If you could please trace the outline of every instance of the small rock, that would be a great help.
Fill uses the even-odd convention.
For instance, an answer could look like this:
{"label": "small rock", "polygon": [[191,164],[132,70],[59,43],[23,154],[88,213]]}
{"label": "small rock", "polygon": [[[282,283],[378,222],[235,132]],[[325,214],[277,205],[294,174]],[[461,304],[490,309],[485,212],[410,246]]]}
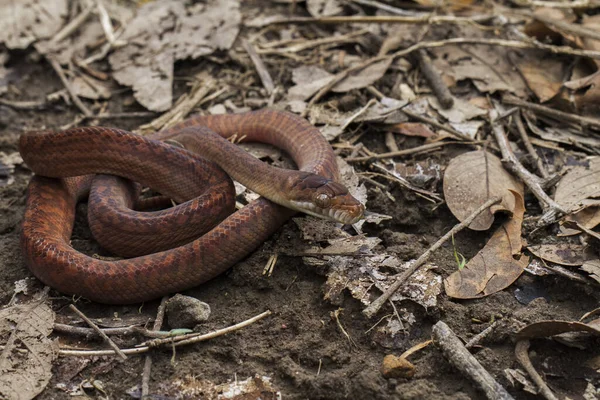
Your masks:
{"label": "small rock", "polygon": [[383,360],[383,362],[380,371],[382,375],[386,378],[412,378],[415,372],[414,369],[414,365],[405,359],[398,357],[394,355],[386,355]]}
{"label": "small rock", "polygon": [[169,324],[171,328],[194,328],[197,324],[207,321],[210,315],[211,310],[209,305],[195,298],[178,294],[167,301],[166,312]]}

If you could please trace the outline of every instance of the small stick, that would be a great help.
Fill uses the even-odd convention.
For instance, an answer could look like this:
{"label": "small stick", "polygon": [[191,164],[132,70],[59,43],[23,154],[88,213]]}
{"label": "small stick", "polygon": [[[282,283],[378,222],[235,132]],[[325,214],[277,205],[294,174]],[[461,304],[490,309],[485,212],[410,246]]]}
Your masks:
{"label": "small stick", "polygon": [[559,400],[553,393],[533,366],[530,360],[528,355],[528,351],[530,344],[529,340],[521,340],[517,342],[515,349],[515,355],[517,360],[530,376],[537,386],[540,392],[546,399],[551,400]]}
{"label": "small stick", "polygon": [[460,340],[450,328],[444,322],[440,321],[432,327],[432,336],[435,345],[441,349],[444,355],[452,365],[473,382],[477,388],[481,390],[487,399],[494,400],[510,400],[514,399],[491,375],[464,346]]}
{"label": "small stick", "polygon": [[[177,342],[173,342],[173,338],[169,338],[159,342],[157,345],[178,346],[196,343],[214,338],[241,329],[258,321],[270,315],[272,311],[268,310],[249,319],[228,327],[205,334],[200,335],[194,334],[191,338]],[[111,350],[97,350],[93,351],[83,350],[71,350],[61,349],[58,354],[65,356],[83,356],[87,357],[92,356],[99,356],[112,355],[115,353]],[[121,350],[125,354],[141,354],[147,352],[155,346],[146,345],[140,347]],[[189,337],[189,335],[184,336]]]}
{"label": "small stick", "polygon": [[364,15],[354,16],[306,17],[276,18],[255,23],[247,24],[247,26],[256,27],[261,27],[267,24],[271,25],[280,24],[308,24],[312,23],[325,24],[348,24],[365,23],[369,24],[376,23],[413,24],[430,24],[430,25],[447,23],[462,24],[482,23],[493,20],[497,16],[490,14],[478,15],[471,17],[459,17],[444,15],[436,15],[429,13],[413,16],[403,16],[399,15],[391,16],[368,16]]}
{"label": "small stick", "polygon": [[74,91],[65,75],[63,70],[59,63],[53,57],[48,57],[48,60],[55,71],[59,77],[65,88],[69,94],[74,104],[78,107],[85,117],[92,117],[93,114],[85,105]]}
{"label": "small stick", "polygon": [[431,143],[419,146],[413,148],[407,149],[391,152],[376,154],[369,156],[350,157],[345,159],[345,161],[350,162],[358,162],[369,161],[377,159],[384,159],[413,154],[441,147],[452,144],[468,144],[468,145],[480,143],[482,142],[477,141],[461,142],[453,141],[448,141],[444,142],[439,142]]}
{"label": "small stick", "polygon": [[429,258],[431,254],[444,244],[447,240],[460,231],[470,225],[471,222],[480,214],[493,205],[501,201],[501,196],[496,196],[498,197],[491,198],[483,204],[468,217],[454,227],[443,236],[418,258],[407,270],[403,272],[389,288],[378,298],[374,301],[366,308],[362,312],[366,317],[370,318],[376,314],[384,303],[400,288],[413,273],[417,271],[422,264]]}
{"label": "small stick", "polygon": [[520,113],[516,113],[514,116],[515,124],[520,135],[524,145],[532,158],[534,160],[539,173],[546,179],[549,178],[549,174],[543,164],[542,160],[538,155],[529,138],[525,129]]}
{"label": "small stick", "polygon": [[90,4],[85,9],[65,25],[61,30],[54,35],[50,41],[53,45],[60,42],[69,36],[79,28],[86,20],[94,10],[94,4]]}
{"label": "small stick", "polygon": [[391,131],[386,131],[385,134],[385,142],[386,146],[390,151],[391,152],[395,152],[399,151],[399,149],[396,143],[395,136]]}
{"label": "small stick", "polygon": [[[150,354],[146,354],[145,359],[143,373],[142,377],[141,392],[141,398],[144,399],[149,395],[149,383],[151,371],[152,363],[152,358]],[[161,301],[161,302],[157,311],[157,315],[153,325],[153,330],[158,331],[162,326],[164,318],[168,296],[164,296]]]}
{"label": "small stick", "polygon": [[75,305],[71,304],[70,303],[69,308],[74,312],[101,336],[104,341],[109,344],[110,347],[113,348],[115,353],[123,360],[127,360],[128,357],[126,355],[100,328],[79,310],[77,309]]}
{"label": "small stick", "polygon": [[445,109],[448,109],[452,107],[454,103],[454,99],[448,88],[442,79],[441,75],[433,65],[431,60],[425,50],[421,49],[416,52],[416,58],[419,63],[420,69],[441,106]]}
{"label": "small stick", "polygon": [[555,220],[559,215],[563,215],[567,213],[563,208],[545,193],[541,185],[541,179],[530,172],[519,162],[511,150],[503,128],[502,124],[497,121],[498,113],[494,110],[490,110],[489,114],[492,127],[492,131],[495,137],[503,157],[502,161],[504,166],[523,181],[536,197],[541,204],[545,208],[545,213],[537,224],[548,224]]}
{"label": "small stick", "polygon": [[[132,326],[113,328],[99,328],[107,335],[140,335],[151,338],[161,338],[169,335],[169,332],[155,332],[139,326]],[[68,334],[89,337],[98,336],[96,331],[94,329],[82,327],[78,327],[65,324],[55,323],[53,327],[54,331]]]}
{"label": "small stick", "polygon": [[402,15],[409,16],[407,15],[419,16],[426,15],[423,13],[416,13],[411,11],[407,11],[402,9],[391,6],[387,4],[372,0],[352,0],[352,2],[356,3],[370,7],[376,8],[397,15]]}
{"label": "small stick", "polygon": [[483,339],[491,333],[496,327],[498,323],[498,321],[494,321],[491,325],[478,334],[474,336],[465,345],[465,346],[468,350],[477,344]]}
{"label": "small stick", "polygon": [[245,38],[242,42],[242,45],[250,57],[263,84],[269,95],[274,92],[274,84],[272,78],[267,69],[264,63],[260,57],[257,53],[255,48]]}
{"label": "small stick", "polygon": [[515,97],[507,95],[503,97],[502,101],[507,104],[513,105],[529,109],[535,112],[538,112],[552,117],[560,121],[567,121],[579,124],[585,127],[591,127],[600,128],[600,119],[591,117],[586,117],[560,111],[544,106],[524,101]]}

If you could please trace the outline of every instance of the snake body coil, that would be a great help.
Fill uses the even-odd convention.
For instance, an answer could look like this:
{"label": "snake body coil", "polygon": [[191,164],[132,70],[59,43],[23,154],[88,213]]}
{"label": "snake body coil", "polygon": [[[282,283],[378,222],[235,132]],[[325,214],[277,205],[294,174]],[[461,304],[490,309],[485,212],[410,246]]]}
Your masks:
{"label": "snake body coil", "polygon": [[[361,217],[364,209],[337,181],[339,177],[334,152],[319,131],[303,119],[287,113],[265,110],[243,114],[194,117],[166,130],[145,138],[110,128],[76,128],[62,132],[32,132],[21,135],[20,150],[26,163],[37,174],[30,182],[21,238],[21,245],[26,263],[35,276],[48,285],[64,293],[80,295],[98,302],[123,304],[144,301],[196,286],[218,275],[253,251],[280,227],[295,212],[285,207],[351,223]],[[125,216],[126,212],[111,214],[113,226],[109,232],[104,223],[95,227],[96,234],[112,240],[114,248],[130,249],[130,255],[153,251],[159,252],[116,261],[104,261],[87,256],[73,249],[70,244],[77,202],[88,192],[95,173],[117,175],[143,183],[184,204],[156,214],[160,225],[168,225],[166,214],[170,213],[179,229],[167,234],[179,247],[169,248],[160,237],[147,247],[156,228],[146,228],[144,217]],[[301,171],[269,170],[258,160],[243,160],[218,138],[203,137],[199,140],[193,136],[209,128],[224,138],[237,135],[245,140],[268,143],[287,151]],[[209,153],[208,157],[237,179],[241,175],[272,200],[286,206],[276,204],[262,197],[218,222],[231,212],[234,202],[231,183],[221,169],[185,150],[159,142],[175,138],[191,150]],[[105,177],[93,184],[91,202],[97,203],[99,210],[131,206],[133,196],[121,178]],[[198,232],[189,233],[185,227],[195,225],[200,210],[208,222],[204,236],[191,240]],[[126,237],[139,238],[134,246],[126,241]],[[288,191],[293,193],[294,199],[286,198]]]}

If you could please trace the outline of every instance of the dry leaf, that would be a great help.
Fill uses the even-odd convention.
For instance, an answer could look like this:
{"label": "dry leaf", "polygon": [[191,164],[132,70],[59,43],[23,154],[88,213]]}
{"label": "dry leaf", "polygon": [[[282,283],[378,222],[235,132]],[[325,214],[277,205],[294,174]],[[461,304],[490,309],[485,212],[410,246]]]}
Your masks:
{"label": "dry leaf", "polygon": [[590,274],[590,278],[594,279],[595,280],[599,283],[600,283],[600,260],[596,259],[597,260],[591,260],[584,262],[584,263],[581,267],[582,270]]}
{"label": "dry leaf", "polygon": [[[479,91],[485,93],[493,93],[499,91],[508,91],[524,98],[527,94],[527,88],[520,74],[516,71],[508,56],[509,50],[500,47],[482,46],[449,46],[438,49],[428,50],[436,56],[433,62],[434,66],[444,74],[449,74],[457,81],[470,79]],[[463,36],[469,37],[481,35],[477,32],[470,31]]]}
{"label": "dry leaf", "polygon": [[314,17],[318,17],[339,15],[343,10],[340,0],[307,0],[306,4],[308,12]]}
{"label": "dry leaf", "polygon": [[583,208],[600,205],[600,157],[594,157],[589,160],[589,167],[577,166],[570,170],[560,181],[557,186],[555,196],[555,201],[565,208],[572,212],[581,210]]}
{"label": "dry leaf", "polygon": [[20,0],[18,1],[4,1],[0,2],[0,42],[3,42],[9,49],[24,49],[37,40],[47,39],[51,37],[60,30],[65,22],[68,12],[68,4],[67,0]]}
{"label": "dry leaf", "polygon": [[495,293],[511,285],[522,273],[529,263],[529,257],[521,256],[519,260],[513,257],[521,255],[521,229],[523,216],[525,211],[523,198],[521,194],[512,191],[515,198],[515,206],[512,217],[501,226],[478,254],[469,261],[465,267],[449,276],[444,282],[445,289],[448,296],[463,299],[478,298]]}
{"label": "dry leaf", "polygon": [[479,116],[487,115],[487,111],[476,106],[467,101],[455,97],[453,105],[449,110],[442,107],[436,97],[431,96],[427,98],[430,105],[439,113],[452,123],[461,123]]}
{"label": "dry leaf", "polygon": [[549,56],[541,52],[533,52],[518,60],[516,64],[519,70],[527,83],[527,85],[535,94],[541,102],[545,102],[551,99],[557,95],[561,89],[569,66],[566,62],[555,56]]}
{"label": "dry leaf", "polygon": [[516,338],[521,339],[529,339],[547,337],[553,336],[569,332],[586,332],[597,336],[600,335],[600,329],[599,329],[591,324],[587,324],[575,321],[564,321],[555,320],[551,321],[542,321],[531,324],[525,327],[516,333]]}
{"label": "dry leaf", "polygon": [[414,136],[428,138],[432,137],[437,136],[434,132],[430,130],[428,126],[422,123],[406,122],[395,124],[385,127],[386,131],[390,131],[396,133],[402,134],[408,136]]}
{"label": "dry leaf", "polygon": [[579,266],[583,264],[585,260],[585,246],[575,244],[563,243],[555,243],[557,244],[552,244],[529,246],[528,249],[534,255],[544,260],[561,265],[572,266]]}
{"label": "dry leaf", "polygon": [[334,76],[328,72],[321,68],[313,65],[303,65],[292,70],[292,80],[296,85],[289,89],[287,98],[290,100],[306,100],[316,93],[320,89],[331,81]]}
{"label": "dry leaf", "polygon": [[55,343],[48,337],[53,329],[55,314],[45,302],[38,300],[32,303],[13,306],[0,310],[0,338],[5,344],[0,355],[0,398],[18,400],[32,399],[43,391],[52,376],[52,362],[57,356],[57,349]]}
{"label": "dry leaf", "polygon": [[170,108],[172,104],[173,65],[175,61],[210,54],[216,50],[229,49],[238,34],[241,17],[238,0],[214,0],[198,4],[185,8],[186,0],[173,0],[147,3],[138,9],[136,17],[126,25],[126,30],[120,38],[128,44],[118,49],[108,58],[113,70],[113,76],[119,83],[133,87],[135,98],[145,107],[154,111],[164,111]]}
{"label": "dry leaf", "polygon": [[[397,274],[410,267],[410,263],[403,263],[395,256],[384,254],[376,254],[372,256],[351,257],[341,256],[326,257],[322,262],[329,267],[328,277],[324,287],[324,298],[334,304],[340,304],[343,300],[343,290],[348,289],[354,298],[361,301],[365,305],[369,305],[376,296],[375,287],[380,291],[384,291],[390,287],[396,279],[395,275],[388,272],[392,268]],[[442,280],[440,276],[432,271],[434,267],[430,265],[420,269],[412,275],[404,286],[391,297],[391,301],[411,300],[427,308],[437,306],[437,295],[441,293]]]}
{"label": "dry leaf", "polygon": [[386,59],[364,68],[353,74],[351,74],[333,87],[331,91],[341,93],[351,91],[349,90],[364,88],[371,85],[382,77],[390,66],[392,59]]}
{"label": "dry leaf", "polygon": [[[600,222],[600,206],[591,206],[583,209],[575,214],[572,214],[565,217],[565,221],[572,221],[586,229],[592,229],[597,226]],[[557,236],[568,236],[582,233],[581,232],[581,229],[573,229],[564,227],[564,225],[561,225],[561,234]]]}
{"label": "dry leaf", "polygon": [[513,190],[523,196],[523,184],[510,175],[503,167],[499,158],[492,154],[482,151],[472,151],[455,158],[451,161],[446,170],[443,184],[444,194],[448,207],[456,218],[461,221],[470,215],[490,198],[496,196],[502,196],[502,202],[481,214],[470,224],[469,228],[475,230],[487,230],[493,222],[494,218],[493,213],[504,210],[512,212],[515,207],[515,197],[509,191]]}

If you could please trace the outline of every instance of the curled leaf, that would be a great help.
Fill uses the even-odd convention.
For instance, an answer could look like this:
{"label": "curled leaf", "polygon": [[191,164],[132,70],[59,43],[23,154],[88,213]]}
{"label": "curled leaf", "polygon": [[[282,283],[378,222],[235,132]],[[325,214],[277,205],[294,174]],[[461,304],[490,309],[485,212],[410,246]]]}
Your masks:
{"label": "curled leaf", "polygon": [[470,215],[489,199],[495,196],[502,196],[502,201],[481,214],[470,224],[469,228],[475,230],[487,230],[493,222],[494,218],[493,213],[502,210],[512,212],[515,208],[515,197],[510,192],[511,190],[523,197],[523,184],[517,180],[504,169],[499,158],[490,153],[483,151],[473,151],[461,155],[453,159],[448,166],[445,173],[443,186],[444,194],[448,207],[456,218],[461,221]]}
{"label": "curled leaf", "polygon": [[478,298],[492,294],[507,287],[517,279],[528,265],[529,257],[522,256],[519,260],[513,257],[521,255],[521,229],[523,217],[525,211],[523,198],[520,194],[513,192],[516,202],[512,218],[505,222],[494,234],[482,250],[467,263],[465,267],[451,274],[444,282],[445,289],[448,296],[461,299]]}
{"label": "curled leaf", "polygon": [[555,195],[555,201],[565,208],[573,211],[577,211],[587,207],[600,205],[600,157],[595,157],[589,160],[589,167],[578,166],[569,171],[561,180],[558,184]]}

